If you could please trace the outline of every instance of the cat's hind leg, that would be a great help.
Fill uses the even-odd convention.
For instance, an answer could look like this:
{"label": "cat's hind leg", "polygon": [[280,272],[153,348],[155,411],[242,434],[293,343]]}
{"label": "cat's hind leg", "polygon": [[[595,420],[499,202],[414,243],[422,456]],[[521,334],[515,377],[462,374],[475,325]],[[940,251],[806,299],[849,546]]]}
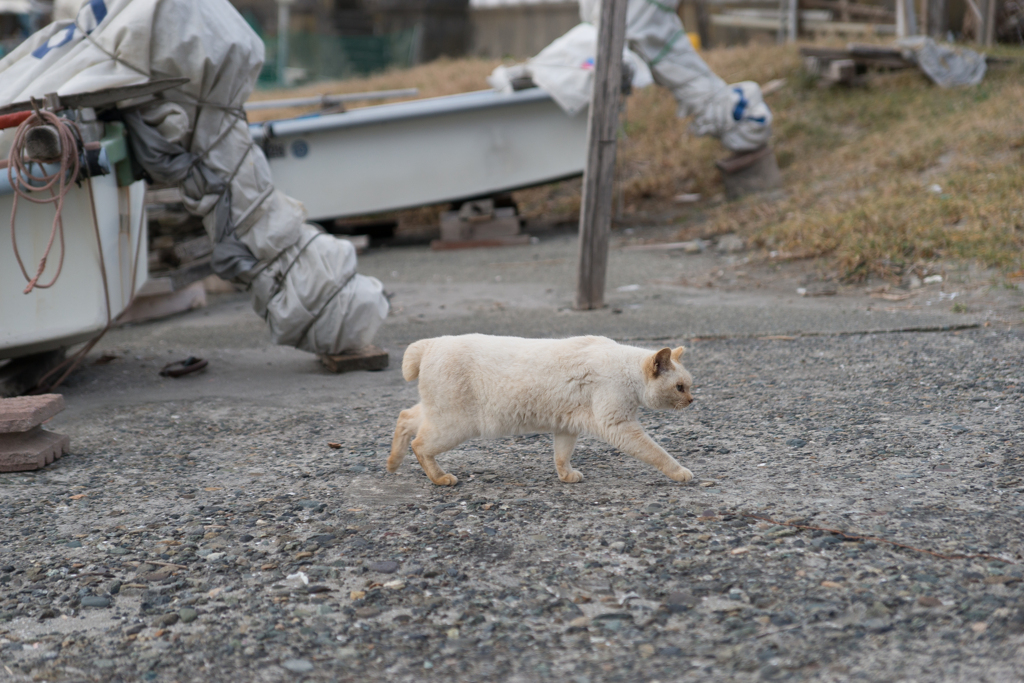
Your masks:
{"label": "cat's hind leg", "polygon": [[434,484],[453,486],[459,481],[454,475],[446,473],[436,462],[435,457],[454,448],[464,441],[466,437],[458,434],[444,433],[427,419],[423,418],[416,436],[411,445],[414,453],[427,475]]}
{"label": "cat's hind leg", "polygon": [[638,422],[627,422],[608,427],[602,427],[597,435],[611,445],[629,455],[654,466],[671,479],[681,482],[689,482],[693,476],[690,470],[684,467],[649,437]]}
{"label": "cat's hind leg", "polygon": [[409,409],[401,411],[397,421],[391,447],[391,451],[387,461],[387,468],[388,472],[394,473],[402,463],[408,450],[410,443],[418,431],[422,421],[422,407],[419,403]]}
{"label": "cat's hind leg", "polygon": [[578,434],[562,433],[554,433],[554,442],[555,465],[560,481],[568,483],[576,483],[582,481],[583,477],[582,473],[576,470],[571,467],[571,459],[577,439]]}

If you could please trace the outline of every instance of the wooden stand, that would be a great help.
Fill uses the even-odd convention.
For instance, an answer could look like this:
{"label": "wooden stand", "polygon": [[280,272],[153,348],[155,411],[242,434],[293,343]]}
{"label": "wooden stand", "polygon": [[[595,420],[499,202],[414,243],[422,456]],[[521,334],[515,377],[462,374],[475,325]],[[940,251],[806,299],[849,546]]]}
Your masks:
{"label": "wooden stand", "polygon": [[378,346],[369,346],[362,349],[357,353],[352,353],[336,355],[321,355],[320,359],[323,365],[332,372],[339,373],[361,370],[373,371],[386,369],[389,364],[389,354]]}
{"label": "wooden stand", "polygon": [[0,399],[22,395],[34,388],[47,373],[64,361],[66,354],[64,349],[59,349],[13,359],[0,367]]}

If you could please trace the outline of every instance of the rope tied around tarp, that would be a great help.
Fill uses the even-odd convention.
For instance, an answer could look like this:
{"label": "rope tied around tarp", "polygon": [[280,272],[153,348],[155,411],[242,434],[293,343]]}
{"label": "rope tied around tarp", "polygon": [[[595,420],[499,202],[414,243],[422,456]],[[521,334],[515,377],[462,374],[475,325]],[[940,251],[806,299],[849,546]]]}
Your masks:
{"label": "rope tied around tarp", "polygon": [[[10,224],[11,237],[14,254],[27,285],[22,293],[29,294],[35,289],[47,289],[55,284],[61,273],[65,256],[65,245],[62,215],[65,197],[77,179],[81,168],[80,156],[82,144],[81,135],[76,123],[39,107],[33,98],[33,112],[16,130],[8,158],[8,178],[14,193]],[[20,254],[15,227],[18,203],[20,199],[37,204],[55,204],[55,213],[48,242],[34,276],[30,275]],[[25,146],[30,132],[40,126],[49,126],[56,130],[60,147],[59,156],[55,159],[35,159],[26,157]],[[56,271],[48,283],[40,283],[55,242],[59,236],[60,258]],[[52,173],[46,173],[44,162],[59,163],[59,169]],[[49,197],[32,196],[40,192],[49,192]],[[40,172],[37,176],[32,170],[37,164]]]}

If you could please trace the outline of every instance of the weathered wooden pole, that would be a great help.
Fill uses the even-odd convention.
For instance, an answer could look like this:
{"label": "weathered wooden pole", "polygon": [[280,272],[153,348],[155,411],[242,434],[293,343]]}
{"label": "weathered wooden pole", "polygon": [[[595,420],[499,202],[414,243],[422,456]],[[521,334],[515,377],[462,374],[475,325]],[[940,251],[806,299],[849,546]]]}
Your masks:
{"label": "weathered wooden pole", "polygon": [[627,0],[602,0],[593,92],[588,117],[588,154],[584,177],[580,215],[578,275],[575,307],[579,310],[603,308],[613,192],[619,107],[622,83],[622,58],[625,36],[625,24]]}

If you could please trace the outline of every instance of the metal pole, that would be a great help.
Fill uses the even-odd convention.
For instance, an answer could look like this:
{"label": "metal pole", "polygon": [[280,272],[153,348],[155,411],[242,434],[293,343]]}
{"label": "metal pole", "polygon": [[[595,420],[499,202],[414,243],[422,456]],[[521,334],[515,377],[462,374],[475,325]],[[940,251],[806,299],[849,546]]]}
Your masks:
{"label": "metal pole", "polygon": [[278,83],[283,86],[287,85],[285,75],[289,60],[290,7],[294,0],[277,0],[278,8],[277,31],[277,69]]}
{"label": "metal pole", "polygon": [[789,0],[787,11],[787,41],[791,43],[796,41],[798,37],[798,33],[799,29],[798,0]]}
{"label": "metal pole", "polygon": [[588,154],[583,186],[580,217],[580,234],[577,288],[575,307],[580,310],[603,308],[611,216],[620,94],[627,0],[602,0],[594,84],[588,119]]}

